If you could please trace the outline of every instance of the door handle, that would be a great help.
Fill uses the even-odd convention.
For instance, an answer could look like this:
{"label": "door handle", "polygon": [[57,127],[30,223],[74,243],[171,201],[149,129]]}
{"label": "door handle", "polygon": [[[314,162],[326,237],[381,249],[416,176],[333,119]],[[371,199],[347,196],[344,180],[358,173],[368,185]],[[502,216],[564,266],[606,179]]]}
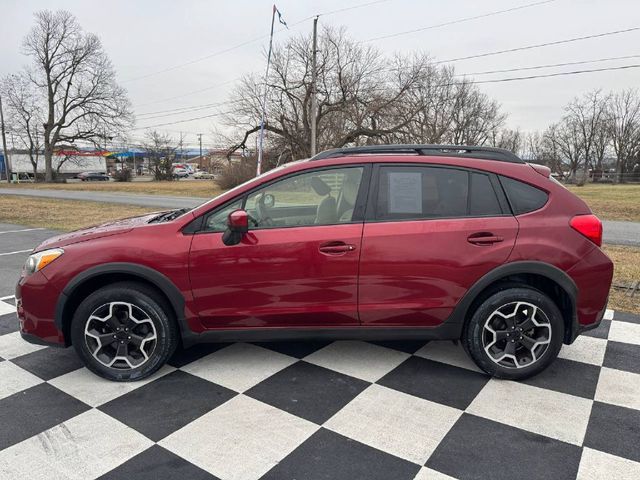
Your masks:
{"label": "door handle", "polygon": [[328,242],[320,245],[318,250],[322,253],[326,255],[342,255],[348,252],[353,251],[356,249],[355,245],[349,244],[339,241],[335,241],[333,242]]}
{"label": "door handle", "polygon": [[505,239],[500,236],[495,235],[489,232],[479,232],[470,235],[467,239],[468,242],[473,244],[482,246],[490,245],[501,242]]}

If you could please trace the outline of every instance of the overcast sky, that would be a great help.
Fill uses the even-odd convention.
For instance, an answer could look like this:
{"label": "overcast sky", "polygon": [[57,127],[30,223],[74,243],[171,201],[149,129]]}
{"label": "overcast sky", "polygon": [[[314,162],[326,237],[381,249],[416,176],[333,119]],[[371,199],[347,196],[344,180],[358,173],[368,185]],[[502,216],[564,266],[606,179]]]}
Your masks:
{"label": "overcast sky", "polygon": [[[227,52],[223,51],[268,34],[272,2],[260,0],[219,1],[215,0],[107,0],[1,0],[0,75],[17,71],[29,60],[20,53],[21,40],[33,24],[33,12],[43,9],[67,9],[75,15],[85,30],[98,34],[117,71],[119,81],[128,91],[137,114],[225,101],[235,78],[249,71],[263,72],[265,65],[263,54],[268,39],[263,38]],[[484,14],[531,3],[536,0],[386,0],[371,5],[319,17],[321,23],[346,27],[353,38],[374,44],[384,53],[424,51],[441,60],[600,33],[640,26],[640,2],[632,0],[559,0],[507,13],[376,41],[372,38]],[[563,106],[574,96],[593,89],[617,90],[640,86],[640,68],[504,83],[478,85],[482,90],[499,101],[509,116],[508,125],[528,131],[543,129],[561,116]],[[640,30],[629,33],[555,46],[455,62],[458,73],[467,73],[634,55],[638,58],[539,70],[475,76],[482,80],[636,64],[640,64]],[[336,0],[312,1],[278,0],[277,5],[290,26],[315,14],[366,4],[368,0]],[[214,118],[161,127],[167,131],[188,133],[187,143],[196,145],[195,133],[203,132],[205,146],[209,145]],[[137,127],[186,119],[216,112],[218,108],[149,120],[138,119]],[[311,30],[313,21],[309,19],[287,30],[277,30],[276,41]],[[208,56],[209,58],[162,73],[156,72]]]}

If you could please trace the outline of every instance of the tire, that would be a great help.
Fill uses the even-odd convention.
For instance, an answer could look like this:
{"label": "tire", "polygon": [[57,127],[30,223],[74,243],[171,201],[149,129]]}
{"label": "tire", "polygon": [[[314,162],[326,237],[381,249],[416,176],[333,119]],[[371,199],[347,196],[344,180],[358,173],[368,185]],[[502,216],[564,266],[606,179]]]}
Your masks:
{"label": "tire", "polygon": [[101,377],[114,381],[134,381],[143,379],[151,375],[164,365],[172,355],[179,343],[179,331],[171,308],[165,299],[154,290],[142,284],[131,282],[120,282],[102,288],[92,293],[79,305],[74,314],[71,326],[71,339],[77,353],[88,369]]}
{"label": "tire", "polygon": [[561,313],[556,304],[543,292],[527,286],[519,286],[505,289],[492,294],[478,307],[464,329],[462,341],[465,349],[479,368],[493,377],[514,380],[522,380],[537,374],[544,370],[557,356],[563,343],[564,333],[564,321]]}

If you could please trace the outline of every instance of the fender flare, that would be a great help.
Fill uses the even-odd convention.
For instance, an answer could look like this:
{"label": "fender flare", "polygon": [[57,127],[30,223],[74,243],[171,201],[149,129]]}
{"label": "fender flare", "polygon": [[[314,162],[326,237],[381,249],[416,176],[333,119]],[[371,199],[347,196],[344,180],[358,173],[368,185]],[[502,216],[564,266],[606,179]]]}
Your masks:
{"label": "fender flare", "polygon": [[60,294],[56,305],[54,322],[59,331],[63,332],[64,322],[64,313],[69,299],[77,289],[88,281],[99,276],[107,274],[124,274],[139,278],[153,285],[157,288],[165,295],[176,314],[176,319],[181,330],[184,334],[185,324],[184,312],[185,306],[185,299],[181,292],[169,278],[163,274],[151,268],[139,264],[122,262],[118,262],[99,265],[88,269],[78,274],[68,282]]}
{"label": "fender flare", "polygon": [[569,319],[570,331],[565,333],[565,341],[571,343],[577,334],[579,327],[577,315],[576,301],[578,293],[578,289],[575,283],[566,272],[548,263],[536,261],[517,261],[507,263],[495,268],[476,281],[457,304],[448,320],[453,323],[464,325],[467,319],[467,313],[472,304],[484,290],[494,283],[509,276],[519,274],[535,274],[545,277],[559,285],[569,297],[571,305],[571,318]]}

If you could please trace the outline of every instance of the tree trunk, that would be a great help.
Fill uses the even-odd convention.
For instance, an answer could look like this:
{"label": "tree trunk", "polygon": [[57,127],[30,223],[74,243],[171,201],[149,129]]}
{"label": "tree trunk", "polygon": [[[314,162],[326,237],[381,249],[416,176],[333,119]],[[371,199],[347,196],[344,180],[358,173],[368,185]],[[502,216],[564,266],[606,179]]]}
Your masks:
{"label": "tree trunk", "polygon": [[53,154],[53,147],[50,142],[49,136],[46,131],[44,140],[45,144],[44,149],[45,171],[45,182],[50,183],[53,181],[52,158]]}

